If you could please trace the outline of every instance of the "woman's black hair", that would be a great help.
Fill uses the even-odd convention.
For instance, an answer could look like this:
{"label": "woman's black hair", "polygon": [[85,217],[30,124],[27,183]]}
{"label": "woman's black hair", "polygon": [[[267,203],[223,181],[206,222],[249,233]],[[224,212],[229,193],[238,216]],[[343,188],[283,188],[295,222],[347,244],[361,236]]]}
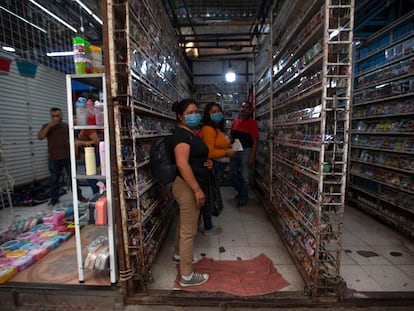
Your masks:
{"label": "woman's black hair", "polygon": [[213,102],[209,102],[211,103],[206,104],[203,115],[202,121],[203,125],[208,125],[214,128],[219,128],[223,133],[224,131],[224,127],[225,121],[224,119],[218,123],[214,123],[211,119],[210,114],[210,110],[215,106],[217,106],[223,114],[223,111],[221,107],[218,103]]}
{"label": "woman's black hair", "polygon": [[193,99],[184,99],[179,102],[174,102],[172,106],[172,111],[176,113],[176,117],[177,121],[180,121],[179,116],[180,114],[181,116],[190,104],[196,104],[195,100]]}

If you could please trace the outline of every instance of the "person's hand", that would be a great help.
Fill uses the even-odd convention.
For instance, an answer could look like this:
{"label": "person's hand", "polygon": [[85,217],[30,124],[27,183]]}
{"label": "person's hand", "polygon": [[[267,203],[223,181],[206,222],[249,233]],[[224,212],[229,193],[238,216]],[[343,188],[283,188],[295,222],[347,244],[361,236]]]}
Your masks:
{"label": "person's hand", "polygon": [[59,124],[61,122],[57,121],[59,120],[53,119],[48,123],[49,127],[53,127]]}
{"label": "person's hand", "polygon": [[199,209],[205,205],[205,195],[201,188],[200,187],[193,193],[195,194],[196,206]]}
{"label": "person's hand", "polygon": [[233,157],[236,153],[236,151],[232,148],[228,148],[230,149],[226,149],[225,152],[225,156],[228,157]]}
{"label": "person's hand", "polygon": [[204,164],[204,166],[208,168],[208,169],[212,169],[213,167],[213,161],[210,159],[208,159]]}

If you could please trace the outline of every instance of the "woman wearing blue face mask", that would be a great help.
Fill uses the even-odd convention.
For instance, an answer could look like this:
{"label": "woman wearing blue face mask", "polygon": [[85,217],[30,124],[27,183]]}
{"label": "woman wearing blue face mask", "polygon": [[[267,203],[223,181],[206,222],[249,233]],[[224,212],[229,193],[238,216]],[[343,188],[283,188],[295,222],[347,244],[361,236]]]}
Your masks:
{"label": "woman wearing blue face mask", "polygon": [[[209,151],[208,158],[213,160],[213,167],[217,185],[219,185],[225,164],[221,160],[221,159],[235,156],[235,151],[231,148],[230,148],[228,139],[224,136],[224,115],[220,105],[215,103],[210,103],[206,105],[203,116],[203,126],[200,134],[201,138],[207,146]],[[210,235],[222,233],[222,228],[213,226],[212,221],[212,216],[204,214],[203,217],[204,226],[203,235]]]}
{"label": "woman wearing blue face mask", "polygon": [[198,135],[194,132],[199,128],[201,118],[195,101],[191,99],[187,99],[180,102],[174,103],[172,109],[176,114],[178,125],[173,135],[172,142],[177,168],[177,176],[174,181],[172,187],[172,192],[175,199],[179,205],[179,221],[177,227],[175,243],[175,254],[173,258],[173,262],[180,265],[180,285],[184,287],[200,285],[208,281],[209,275],[193,271],[192,265],[193,257],[193,245],[194,237],[197,233],[200,210],[205,204],[205,196],[204,189],[209,177],[209,171],[212,167],[212,161],[208,159],[208,148]]}

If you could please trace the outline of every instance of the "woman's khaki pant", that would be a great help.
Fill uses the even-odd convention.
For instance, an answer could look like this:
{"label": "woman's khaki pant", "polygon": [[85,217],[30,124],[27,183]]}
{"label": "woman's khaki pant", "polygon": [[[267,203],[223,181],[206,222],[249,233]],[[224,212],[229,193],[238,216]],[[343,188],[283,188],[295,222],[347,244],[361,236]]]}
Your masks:
{"label": "woman's khaki pant", "polygon": [[179,205],[179,219],[176,232],[175,243],[175,254],[180,254],[180,267],[181,275],[190,275],[193,271],[192,267],[193,255],[193,245],[194,237],[197,233],[200,209],[196,207],[196,202],[193,190],[192,190],[182,178],[177,176],[172,186],[172,192],[175,199]]}

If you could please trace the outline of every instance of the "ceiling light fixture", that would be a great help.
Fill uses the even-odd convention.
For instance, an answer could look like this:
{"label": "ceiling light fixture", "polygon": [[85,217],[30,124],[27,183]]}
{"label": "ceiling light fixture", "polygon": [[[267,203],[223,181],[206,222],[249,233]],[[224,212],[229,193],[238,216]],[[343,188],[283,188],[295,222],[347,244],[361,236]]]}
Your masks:
{"label": "ceiling light fixture", "polygon": [[26,19],[10,11],[2,6],[0,6],[0,10],[1,9],[12,15],[21,20],[32,26],[37,29],[45,33],[47,33],[48,32],[44,29],[32,23]]}
{"label": "ceiling light fixture", "polygon": [[226,81],[230,83],[235,82],[236,78],[236,74],[235,73],[232,69],[231,62],[229,64],[229,68],[226,74],[225,73],[225,77]]}
{"label": "ceiling light fixture", "polygon": [[50,57],[65,56],[73,56],[74,54],[74,52],[72,51],[65,51],[61,52],[50,52],[45,54]]}
{"label": "ceiling light fixture", "polygon": [[103,25],[103,21],[96,15],[92,12],[92,10],[87,7],[82,1],[78,0],[73,0],[76,2],[90,15],[99,23],[102,25]]}
{"label": "ceiling light fixture", "polygon": [[28,0],[32,3],[49,15],[71,30],[76,33],[77,32],[76,28],[75,28],[60,18],[56,15],[39,4],[36,1],[32,0]]}
{"label": "ceiling light fixture", "polygon": [[15,48],[8,46],[2,46],[2,49],[9,52],[16,52]]}

